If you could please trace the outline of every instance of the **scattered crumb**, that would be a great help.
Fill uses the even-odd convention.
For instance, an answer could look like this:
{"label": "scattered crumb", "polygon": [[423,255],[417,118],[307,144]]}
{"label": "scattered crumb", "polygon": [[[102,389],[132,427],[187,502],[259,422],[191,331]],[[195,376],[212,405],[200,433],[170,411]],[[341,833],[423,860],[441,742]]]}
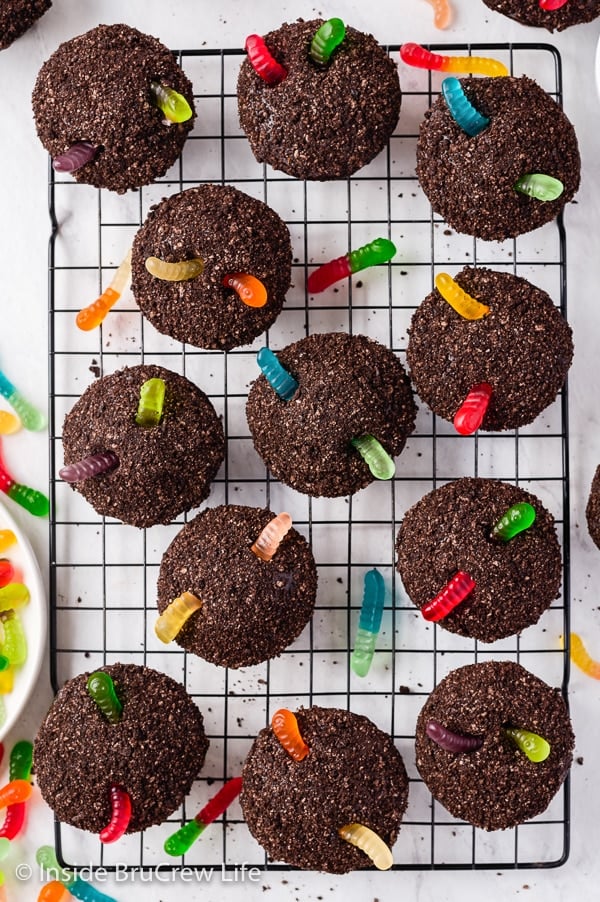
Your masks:
{"label": "scattered crumb", "polygon": [[583,756],[580,756],[576,758],[576,763],[579,765],[583,765],[584,761],[584,760]]}
{"label": "scattered crumb", "polygon": [[410,689],[409,687],[405,685],[401,685],[398,689],[399,694],[403,695],[407,695],[410,694]]}

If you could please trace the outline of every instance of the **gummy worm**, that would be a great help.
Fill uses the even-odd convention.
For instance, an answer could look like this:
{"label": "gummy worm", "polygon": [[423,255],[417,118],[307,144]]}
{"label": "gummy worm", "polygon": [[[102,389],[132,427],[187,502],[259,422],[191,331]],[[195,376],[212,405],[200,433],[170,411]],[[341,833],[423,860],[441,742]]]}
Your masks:
{"label": "gummy worm", "polygon": [[467,320],[477,320],[482,318],[489,313],[490,308],[486,305],[478,301],[462,289],[460,285],[449,275],[445,273],[439,273],[435,278],[435,287],[444,300],[461,316]]}
{"label": "gummy worm", "polygon": [[265,347],[260,349],[257,355],[257,362],[263,374],[273,389],[282,400],[287,401],[291,400],[298,388],[298,383],[285,369],[279,361],[275,354],[268,348]]}
{"label": "gummy worm", "polygon": [[395,474],[395,464],[393,460],[376,438],[371,435],[367,434],[360,437],[352,439],[351,443],[363,458],[374,478],[382,480],[391,480]]}
{"label": "gummy worm", "polygon": [[87,681],[87,691],[102,713],[111,724],[116,724],[120,721],[122,712],[122,705],[116,693],[113,681],[110,675],[102,670],[91,674]]}
{"label": "gummy worm", "polygon": [[30,599],[30,594],[27,586],[21,583],[8,583],[0,589],[0,612],[18,609],[28,603]]}
{"label": "gummy worm", "polygon": [[570,657],[574,664],[590,677],[600,680],[600,663],[593,660],[587,651],[582,640],[579,635],[575,633],[570,633]]}
{"label": "gummy worm", "polygon": [[563,7],[569,0],[539,0],[539,4],[540,8],[546,11],[555,11]]}
{"label": "gummy worm", "polygon": [[7,435],[13,434],[19,430],[21,426],[21,422],[20,419],[9,411],[2,410],[0,413],[0,434]]}
{"label": "gummy worm", "polygon": [[322,24],[315,34],[311,42],[309,54],[312,60],[319,65],[324,66],[328,64],[332,54],[336,47],[340,45],[344,39],[346,31],[344,23],[340,18],[331,18]]}
{"label": "gummy worm", "polygon": [[0,837],[4,837],[12,841],[22,830],[24,825],[26,812],[26,802],[13,803],[7,807],[5,819],[0,830]]}
{"label": "gummy worm", "polygon": [[309,275],[307,282],[308,291],[313,294],[321,292],[336,282],[364,269],[380,264],[389,262],[397,252],[394,244],[387,238],[377,238],[368,244],[320,266]]}
{"label": "gummy worm", "polygon": [[4,397],[17,413],[25,429],[32,431],[40,431],[46,424],[46,417],[32,405],[8,379],[0,370],[0,394]]}
{"label": "gummy worm", "polygon": [[252,275],[245,273],[233,273],[225,276],[222,284],[226,287],[232,287],[242,302],[250,307],[259,308],[264,306],[267,301],[267,292],[265,287],[261,281]]}
{"label": "gummy worm", "polygon": [[178,123],[182,123],[189,120],[193,115],[193,111],[185,97],[173,89],[157,81],[151,81],[150,88],[155,100],[157,106],[161,111],[169,122]]}
{"label": "gummy worm", "polygon": [[0,530],[0,552],[3,552],[12,545],[16,543],[17,539],[13,531],[9,529]]}
{"label": "gummy worm", "polygon": [[25,802],[31,796],[33,789],[32,785],[27,780],[17,779],[10,782],[0,789],[0,809],[20,802]]}
{"label": "gummy worm", "polygon": [[248,61],[258,76],[269,85],[275,85],[284,80],[287,75],[287,70],[273,58],[264,41],[258,34],[251,34],[246,38],[245,47],[248,57]]}
{"label": "gummy worm", "polygon": [[138,407],[135,419],[136,424],[143,427],[150,428],[159,424],[162,416],[166,386],[164,380],[160,378],[152,378],[144,382],[140,388],[140,395]]}
{"label": "gummy worm", "polygon": [[466,398],[456,413],[453,421],[456,431],[463,435],[469,435],[474,433],[480,428],[488,408],[493,391],[492,386],[488,383],[483,382],[476,385],[470,390]]}
{"label": "gummy worm", "polygon": [[559,198],[564,190],[564,186],[562,182],[554,177],[539,173],[529,173],[519,178],[514,186],[515,190],[534,198],[542,202],[550,202]]}
{"label": "gummy worm", "polygon": [[490,77],[507,76],[509,71],[504,64],[495,59],[469,56],[446,56],[434,53],[416,43],[409,42],[401,46],[400,55],[403,62],[415,67],[447,72],[458,72],[470,74],[478,74]]}
{"label": "gummy worm", "polygon": [[505,728],[504,732],[533,763],[540,763],[547,759],[551,750],[549,743],[543,737],[529,731],[517,728]]}
{"label": "gummy worm", "polygon": [[459,80],[452,76],[444,79],[442,83],[442,93],[450,114],[459,127],[468,135],[474,137],[487,128],[490,122],[488,118],[479,113],[467,97]]}
{"label": "gummy worm", "polygon": [[0,559],[0,587],[4,587],[8,585],[14,577],[14,568],[12,564],[9,560]]}
{"label": "gummy worm", "polygon": [[436,622],[448,616],[454,608],[466,599],[475,588],[476,584],[469,574],[464,571],[459,571],[435,597],[421,608],[421,614],[427,621]]}
{"label": "gummy worm", "polygon": [[47,876],[57,876],[61,884],[67,887],[71,886],[75,879],[68,870],[61,868],[58,862],[54,848],[48,845],[39,847],[36,853],[36,862],[47,874]]}
{"label": "gummy worm", "polygon": [[9,618],[3,621],[4,639],[2,643],[2,653],[9,658],[11,666],[18,667],[25,663],[27,656],[27,643],[24,629],[18,614],[13,612]]}
{"label": "gummy worm", "polygon": [[72,483],[91,478],[114,469],[119,466],[119,458],[112,450],[92,455],[91,455],[75,463],[64,466],[59,472],[59,477],[67,482]]}
{"label": "gummy worm", "polygon": [[117,269],[109,285],[97,300],[80,311],[76,318],[76,324],[82,331],[88,331],[100,325],[110,310],[118,301],[131,275],[131,248]]}
{"label": "gummy worm", "polygon": [[431,719],[426,723],[425,730],[428,737],[443,749],[450,752],[459,753],[474,751],[483,745],[483,739],[479,737],[469,736],[458,734],[450,730],[435,719]]}
{"label": "gummy worm", "polygon": [[179,856],[187,852],[195,840],[199,837],[206,827],[224,812],[240,793],[242,788],[242,777],[235,777],[226,782],[213,798],[196,814],[194,818],[166,840],[163,848],[168,855]]}
{"label": "gummy worm", "polygon": [[275,517],[267,524],[251,547],[251,551],[263,561],[267,562],[271,560],[277,551],[284,537],[292,526],[292,518],[288,513],[284,512]]}
{"label": "gummy worm", "polygon": [[376,641],[381,625],[385,598],[385,585],[382,575],[374,568],[365,574],[363,596],[358,628],[351,660],[351,668],[357,676],[366,677],[371,665]]}
{"label": "gummy worm", "polygon": [[201,608],[203,602],[191,593],[186,591],[172,601],[161,614],[155,624],[155,632],[160,641],[166,644],[172,641],[176,637],[192,614]]}
{"label": "gummy worm", "polygon": [[42,888],[38,896],[38,902],[67,902],[72,897],[68,890],[63,884],[56,880],[53,880]]}
{"label": "gummy worm", "polygon": [[452,12],[448,0],[427,0],[434,9],[434,24],[437,29],[445,29],[450,24]]}
{"label": "gummy worm", "polygon": [[287,709],[280,709],[272,715],[271,726],[274,734],[287,753],[296,761],[301,761],[309,754],[309,750],[300,733],[296,716]]}
{"label": "gummy worm", "polygon": [[132,804],[129,794],[123,789],[116,785],[112,785],[110,789],[111,804],[112,810],[110,822],[99,834],[100,841],[105,844],[114,842],[121,838],[125,833],[130,822],[132,811]]}
{"label": "gummy worm", "polygon": [[200,275],[204,269],[204,261],[200,258],[196,258],[172,263],[164,261],[154,256],[149,256],[145,261],[145,266],[148,272],[154,277],[164,281],[185,281],[190,280]]}
{"label": "gummy worm", "polygon": [[521,532],[527,530],[534,522],[536,518],[536,512],[532,505],[526,502],[518,502],[510,508],[494,526],[491,533],[491,538],[505,542],[509,541]]}
{"label": "gummy worm", "polygon": [[382,870],[388,870],[393,864],[393,857],[391,851],[385,842],[371,829],[359,823],[350,823],[338,829],[339,835],[346,841],[355,846],[365,853],[371,860],[377,869]]}
{"label": "gummy worm", "polygon": [[52,162],[53,168],[59,172],[74,172],[93,160],[97,153],[98,147],[90,142],[85,141],[75,143],[70,146],[66,152],[54,158]]}
{"label": "gummy worm", "polygon": [[112,898],[102,893],[89,883],[78,878],[68,887],[71,895],[82,902],[117,902]]}

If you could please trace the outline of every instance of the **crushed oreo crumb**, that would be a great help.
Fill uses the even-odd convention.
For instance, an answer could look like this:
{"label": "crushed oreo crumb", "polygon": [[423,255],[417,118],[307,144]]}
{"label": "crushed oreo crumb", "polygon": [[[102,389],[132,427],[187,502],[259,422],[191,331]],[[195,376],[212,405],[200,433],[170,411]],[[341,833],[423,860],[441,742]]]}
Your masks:
{"label": "crushed oreo crumb", "polygon": [[[291,280],[292,252],[289,231],[278,215],[264,203],[230,186],[204,184],[165,199],[151,210],[144,224],[135,237],[132,254],[132,291],[142,312],[158,331],[198,347],[227,350],[248,343],[271,326],[281,311]],[[184,281],[168,282],[154,277],[146,270],[145,261],[148,256],[155,256],[167,262],[177,262],[198,257],[204,262],[204,270],[198,277]],[[234,289],[223,285],[225,276],[246,272],[260,280],[267,291],[267,302],[262,308],[252,307],[242,302]]]}
{"label": "crushed oreo crumb", "polygon": [[311,751],[301,762],[293,760],[268,728],[261,731],[253,744],[243,768],[242,810],[251,833],[273,859],[291,866],[336,873],[371,867],[371,862],[366,854],[343,840],[336,831],[348,823],[358,822],[375,831],[389,847],[395,843],[408,799],[408,779],[402,759],[390,736],[380,730],[366,717],[338,709],[313,707],[296,712],[300,733]]}
{"label": "crushed oreo crumb", "polygon": [[473,385],[483,382],[491,384],[494,392],[480,428],[490,431],[510,429],[530,423],[554,400],[566,377],[573,355],[572,333],[568,324],[547,294],[524,279],[509,273],[465,266],[454,278],[460,287],[489,308],[489,313],[479,320],[466,320],[447,303],[436,289],[424,299],[412,316],[406,362],[419,397],[438,415],[451,422]]}
{"label": "crushed oreo crumb", "polygon": [[[420,183],[434,210],[458,231],[484,239],[502,241],[537,228],[553,219],[573,197],[579,186],[580,160],[577,139],[572,125],[554,99],[527,76],[507,78],[465,78],[461,83],[469,100],[479,112],[490,119],[490,125],[475,137],[468,136],[451,116],[443,97],[439,97],[425,115],[417,145],[417,173]],[[530,173],[544,173],[560,180],[565,189],[557,200],[542,202],[513,189],[519,178]]]}
{"label": "crushed oreo crumb", "polygon": [[[519,487],[494,480],[478,478],[463,478],[447,484],[427,494],[405,514],[396,542],[397,568],[407,593],[414,604],[420,609],[435,597],[458,571],[466,571],[476,583],[474,591],[437,625],[452,632],[490,642],[514,634],[535,623],[560,593],[562,558],[553,518],[537,497]],[[532,526],[508,542],[493,541],[490,537],[492,528],[511,506],[522,501],[531,504],[537,513]]]}
{"label": "crushed oreo crumb", "polygon": [[114,664],[99,669],[110,674],[123,707],[119,724],[110,724],[86,691],[88,672],[68,681],[59,692],[35,739],[34,762],[37,781],[43,797],[61,821],[97,834],[109,823],[111,816],[110,788],[114,783],[124,788],[132,800],[132,817],[127,832],[132,833],[162,822],[180,806],[203,765],[209,743],[204,732],[202,715],[181,684],[163,673],[135,665]]}
{"label": "crushed oreo crumb", "polygon": [[52,5],[51,0],[2,0],[0,7],[0,50],[6,49],[18,38],[22,36]]}
{"label": "crushed oreo crumb", "polygon": [[213,663],[232,668],[254,665],[278,655],[297,638],[313,614],[317,585],[317,572],[311,549],[304,537],[293,528],[286,534],[273,558],[267,562],[260,560],[251,550],[251,546],[275,515],[270,510],[231,505],[222,505],[202,512],[179,532],[163,556],[158,579],[158,608],[161,613],[173,599],[186,591],[203,600],[202,608],[192,615],[175,639],[179,645]]}
{"label": "crushed oreo crumb", "polygon": [[556,10],[546,10],[540,7],[539,0],[484,0],[485,4],[491,9],[511,18],[525,25],[543,27],[550,31],[561,31],[571,26],[590,22],[600,15],[600,0],[572,0]]}
{"label": "crushed oreo crumb", "polygon": [[348,177],[372,160],[385,146],[397,123],[401,104],[401,94],[396,64],[372,36],[347,27],[345,39],[335,50],[327,66],[319,67],[309,56],[310,44],[323,19],[283,24],[280,28],[265,35],[264,40],[271,54],[286,69],[287,75],[279,84],[270,85],[260,78],[246,59],[241,66],[237,86],[239,119],[256,159],[299,179],[324,180]]}
{"label": "crushed oreo crumb", "polygon": [[[488,661],[455,669],[436,687],[419,715],[416,730],[416,764],[422,779],[437,800],[454,816],[489,831],[513,827],[543,812],[563,782],[571,765],[574,737],[567,709],[560,693],[514,662]],[[425,726],[430,719],[435,719],[455,733],[483,737],[483,745],[473,752],[457,754],[444,750],[426,735]],[[541,763],[532,763],[504,732],[503,728],[511,726],[530,731],[547,739],[551,749],[549,757]]]}
{"label": "crushed oreo crumb", "polygon": [[255,448],[275,477],[299,491],[315,496],[340,497],[366,487],[374,478],[363,459],[350,443],[352,439],[366,434],[373,435],[392,457],[399,455],[414,428],[416,411],[408,379],[398,358],[387,348],[366,336],[343,333],[326,333],[312,335],[276,352],[284,368],[300,383],[291,401],[282,401],[262,375],[253,383],[248,397],[246,413]]}
{"label": "crushed oreo crumb", "polygon": [[[116,453],[120,463],[117,468],[73,485],[100,514],[115,517],[134,526],[146,527],[159,523],[167,523],[182,512],[198,506],[209,494],[210,486],[224,457],[225,444],[222,426],[210,401],[200,389],[184,377],[159,366],[138,366],[124,369],[96,381],[90,385],[65,418],[62,435],[65,464],[73,463],[91,455],[110,450]],[[147,429],[135,423],[141,385],[150,378],[161,378],[167,383],[163,413],[159,425]]]}

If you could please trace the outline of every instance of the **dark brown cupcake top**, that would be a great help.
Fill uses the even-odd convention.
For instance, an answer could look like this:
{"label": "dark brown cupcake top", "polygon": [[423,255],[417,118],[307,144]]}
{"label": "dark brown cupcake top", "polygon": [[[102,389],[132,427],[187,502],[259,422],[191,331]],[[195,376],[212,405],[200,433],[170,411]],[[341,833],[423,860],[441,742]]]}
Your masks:
{"label": "dark brown cupcake top", "polygon": [[88,141],[100,148],[94,160],[74,172],[73,176],[78,181],[123,193],[128,189],[147,184],[164,175],[180,154],[194,117],[183,123],[164,123],[164,115],[154,102],[150,86],[152,81],[161,82],[184,96],[194,109],[192,85],[174,59],[170,51],[158,40],[126,25],[101,25],[60,45],[40,70],[33,92],[33,108],[38,135],[46,150],[54,157],[64,153],[74,143]]}
{"label": "dark brown cupcake top", "polygon": [[596,545],[600,548],[600,466],[598,466],[595,472],[591,486],[586,508],[586,518],[589,532],[592,539]]}
{"label": "dark brown cupcake top", "polygon": [[[264,203],[232,187],[206,184],[186,190],[163,201],[152,209],[134,241],[132,257],[132,290],[142,312],[159,331],[198,347],[227,350],[248,343],[272,325],[282,308],[291,280],[292,249],[287,226],[273,210]],[[201,275],[187,281],[169,282],[154,277],[146,270],[145,261],[151,255],[170,263],[199,258],[205,263]],[[223,285],[226,275],[248,273],[262,282],[267,292],[267,303],[262,307],[252,307],[242,302],[234,289]]]}
{"label": "dark brown cupcake top", "polygon": [[[562,784],[571,765],[574,738],[567,709],[559,691],[551,687],[516,663],[490,661],[459,668],[453,671],[436,687],[419,715],[416,730],[416,762],[420,775],[436,799],[454,816],[487,830],[503,829],[515,826],[543,812]],[[476,751],[458,754],[444,750],[426,735],[425,726],[431,718],[455,733],[483,738],[483,745]],[[550,754],[544,762],[533,763],[504,732],[505,727],[519,728],[542,736],[550,745]]]}
{"label": "dark brown cupcake top", "polygon": [[[74,463],[88,456],[113,450],[120,462],[118,467],[98,476],[75,483],[74,487],[85,497],[98,513],[141,527],[170,522],[177,515],[199,505],[209,494],[210,486],[224,457],[225,443],[222,425],[209,399],[200,389],[184,377],[158,366],[142,366],[122,369],[91,384],[65,418],[62,436],[65,464]],[[159,425],[148,428],[135,423],[142,384],[152,378],[162,378],[166,384],[163,412]]]}
{"label": "dark brown cupcake top", "polygon": [[247,60],[242,64],[238,80],[238,107],[240,122],[257,159],[300,179],[325,180],[348,177],[367,163],[382,150],[397,124],[400,109],[401,95],[396,65],[372,36],[347,27],[345,38],[332,55],[329,64],[323,67],[314,63],[309,54],[311,42],[323,19],[285,24],[263,37],[272,56],[287,70],[287,77],[277,85],[269,85],[257,74]]}
{"label": "dark brown cupcake top", "polygon": [[[514,634],[535,623],[559,594],[562,568],[561,553],[552,516],[535,496],[518,487],[494,480],[463,478],[447,484],[429,493],[407,511],[397,538],[397,568],[411,601],[420,609],[435,597],[459,571],[467,571],[477,586],[439,625],[452,632],[490,642]],[[507,542],[490,539],[491,530],[511,506],[525,501],[534,507],[536,515],[533,525]]]}
{"label": "dark brown cupcake top", "polygon": [[350,440],[368,434],[374,436],[391,456],[399,455],[414,426],[416,411],[408,379],[400,362],[390,350],[366,336],[343,333],[314,334],[277,352],[278,360],[300,385],[291,401],[282,401],[262,375],[252,386],[247,400],[246,413],[255,448],[275,477],[301,492],[317,496],[335,497],[355,492],[371,483],[374,477]]}
{"label": "dark brown cupcake top", "polygon": [[[460,79],[465,94],[479,112],[490,119],[490,125],[475,137],[468,136],[454,120],[443,97],[439,97],[425,115],[417,146],[417,173],[420,183],[434,210],[458,231],[484,239],[501,241],[534,229],[554,219],[579,188],[580,162],[577,139],[572,125],[553,98],[527,76],[518,78],[510,77]],[[514,186],[523,175],[541,173],[561,180],[565,189],[557,201],[543,202],[515,190]]]}
{"label": "dark brown cupcake top", "polygon": [[114,784],[126,790],[132,800],[132,817],[127,832],[132,833],[162,822],[176,810],[188,793],[203,764],[209,743],[204,732],[202,715],[182,685],[166,675],[145,667],[134,665],[113,664],[99,669],[110,674],[122,707],[122,717],[116,725],[109,722],[85,689],[89,673],[82,674],[68,681],[59,692],[38,732],[34,748],[34,765],[37,782],[43,797],[61,822],[98,834],[111,820],[110,788]]}
{"label": "dark brown cupcake top", "polygon": [[510,429],[530,423],[554,400],[566,377],[573,355],[572,330],[548,295],[524,279],[505,272],[496,272],[483,268],[465,268],[454,277],[461,288],[489,308],[489,314],[478,320],[466,320],[447,303],[436,289],[425,298],[412,317],[407,352],[407,361],[417,393],[437,415],[451,421],[474,385],[485,381],[493,387],[493,394],[481,428],[490,431]]}
{"label": "dark brown cupcake top", "polygon": [[188,591],[203,601],[201,609],[193,614],[176,638],[179,645],[213,663],[228,667],[240,667],[256,664],[279,655],[300,633],[312,615],[316,596],[317,571],[310,547],[303,536],[293,528],[288,532],[270,562],[261,560],[251,550],[252,545],[275,514],[269,510],[232,505],[224,505],[202,512],[179,532],[163,556],[158,581],[158,608],[161,613],[173,599]]}
{"label": "dark brown cupcake top", "polygon": [[543,27],[551,31],[561,31],[573,25],[590,22],[600,15],[600,0],[569,0],[559,9],[550,11],[541,8],[539,0],[484,0],[485,4],[491,9],[501,13],[525,25]]}
{"label": "dark brown cupcake top", "polygon": [[4,0],[0,5],[0,50],[5,49],[26,32],[52,5],[51,0]]}
{"label": "dark brown cupcake top", "polygon": [[348,824],[357,822],[374,830],[389,847],[395,843],[408,798],[408,781],[403,761],[390,736],[378,729],[368,718],[341,709],[313,707],[296,712],[300,734],[311,751],[300,763],[292,759],[269,728],[262,730],[254,742],[243,768],[242,810],[251,833],[273,859],[292,866],[334,873],[341,873],[373,866],[367,855],[341,838],[337,829]]}

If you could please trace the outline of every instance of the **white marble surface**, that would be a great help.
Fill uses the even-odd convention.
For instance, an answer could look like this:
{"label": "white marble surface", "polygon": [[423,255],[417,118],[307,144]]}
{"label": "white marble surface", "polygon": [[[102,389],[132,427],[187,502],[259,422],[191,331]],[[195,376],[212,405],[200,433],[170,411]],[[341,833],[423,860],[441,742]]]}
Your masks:
{"label": "white marble surface", "polygon": [[[584,523],[585,503],[594,469],[600,459],[596,397],[600,382],[596,364],[600,309],[597,299],[600,202],[598,139],[599,107],[594,85],[594,56],[600,21],[556,36],[520,26],[489,11],[479,0],[453,0],[455,22],[445,34],[433,29],[431,7],[423,0],[380,0],[375,5],[332,1],[326,9],[301,0],[276,6],[266,0],[224,0],[219,5],[180,0],[167,5],[163,0],[96,0],[55,0],[54,7],[35,28],[0,56],[2,92],[0,198],[0,245],[3,261],[0,279],[0,367],[42,407],[47,403],[47,158],[35,136],[30,110],[30,94],[38,68],[60,42],[97,24],[125,21],[161,38],[169,47],[239,47],[251,30],[261,33],[297,16],[338,15],[356,27],[373,32],[382,42],[425,41],[548,41],[557,45],[563,57],[565,109],[577,129],[583,161],[583,181],[577,204],[568,209],[569,318],[574,331],[576,354],[570,378],[570,405],[572,530],[572,627],[586,636],[590,651],[600,658],[600,620],[595,581],[600,574],[600,554],[589,541]],[[330,898],[344,891],[349,899],[390,901],[399,897],[421,901],[499,899],[520,895],[529,900],[565,900],[594,893],[600,873],[596,842],[600,789],[595,760],[600,732],[597,715],[600,685],[574,670],[571,681],[571,708],[577,739],[576,754],[584,758],[583,766],[574,766],[572,778],[572,849],[568,864],[554,871],[358,874],[341,878],[301,872],[266,874],[256,882],[223,882],[217,874],[210,883],[165,882],[141,883],[140,878],[102,886],[117,899],[204,900],[254,898],[281,900]],[[8,899],[28,901],[37,898],[38,880],[17,883],[13,874],[16,862],[33,862],[36,846],[52,840],[52,818],[39,798],[32,806],[28,831],[17,843],[6,865]],[[23,433],[3,445],[7,462],[31,485],[42,487],[47,483],[47,442],[45,434]],[[6,745],[34,732],[52,697],[45,665],[38,688],[18,729],[6,739]],[[14,515],[29,536],[44,570],[47,566],[47,527],[12,505]]]}

